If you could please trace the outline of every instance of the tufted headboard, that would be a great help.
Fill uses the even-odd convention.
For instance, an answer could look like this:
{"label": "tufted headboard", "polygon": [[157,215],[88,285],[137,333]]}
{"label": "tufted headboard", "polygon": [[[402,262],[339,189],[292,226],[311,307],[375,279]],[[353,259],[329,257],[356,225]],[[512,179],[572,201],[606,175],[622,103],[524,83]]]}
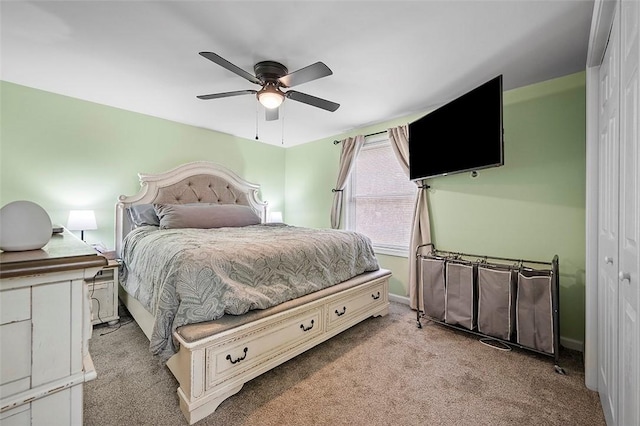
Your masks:
{"label": "tufted headboard", "polygon": [[250,206],[264,223],[266,219],[267,203],[258,200],[259,185],[249,183],[230,170],[217,164],[209,162],[193,162],[182,165],[167,172],[158,174],[138,174],[141,188],[137,195],[129,196],[121,195],[116,206],[116,232],[115,241],[117,256],[121,256],[123,238],[134,228],[132,224],[126,210],[130,206],[138,204],[176,204],[199,203],[236,204]]}

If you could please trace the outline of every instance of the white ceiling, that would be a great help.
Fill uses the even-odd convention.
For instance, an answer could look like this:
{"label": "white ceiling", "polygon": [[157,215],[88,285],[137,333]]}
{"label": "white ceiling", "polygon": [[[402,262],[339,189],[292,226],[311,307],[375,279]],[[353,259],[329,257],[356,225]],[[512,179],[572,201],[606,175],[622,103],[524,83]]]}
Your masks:
{"label": "white ceiling", "polygon": [[299,91],[340,103],[341,107],[333,113],[287,99],[279,121],[265,122],[262,108],[258,116],[260,141],[273,144],[296,145],[421,111],[443,103],[502,73],[505,90],[576,72],[585,68],[593,0],[546,1],[504,0],[448,1],[190,1],[39,1],[1,2],[0,76],[2,80],[251,139],[255,138],[257,101],[252,95],[203,101],[195,95],[260,88],[198,55],[200,51],[213,51],[251,74],[255,63],[266,59],[280,62],[293,71],[322,60],[335,74],[295,87]]}

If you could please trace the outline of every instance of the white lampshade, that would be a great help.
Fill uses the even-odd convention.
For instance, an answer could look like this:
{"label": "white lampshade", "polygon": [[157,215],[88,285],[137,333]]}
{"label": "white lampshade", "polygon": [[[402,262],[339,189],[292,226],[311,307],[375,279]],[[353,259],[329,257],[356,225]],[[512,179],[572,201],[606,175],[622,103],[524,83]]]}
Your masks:
{"label": "white lampshade", "polygon": [[81,239],[85,239],[83,234],[85,230],[94,230],[98,229],[96,221],[95,214],[93,210],[71,210],[69,214],[67,225],[67,230],[77,230],[81,231]]}
{"label": "white lampshade", "polygon": [[259,101],[265,108],[272,109],[278,108],[282,103],[284,99],[284,94],[275,87],[271,85],[267,85],[257,93],[257,97]]}
{"label": "white lampshade", "polygon": [[283,221],[283,219],[282,212],[278,211],[273,211],[275,212],[271,212],[269,216],[269,222],[274,223],[282,223]]}

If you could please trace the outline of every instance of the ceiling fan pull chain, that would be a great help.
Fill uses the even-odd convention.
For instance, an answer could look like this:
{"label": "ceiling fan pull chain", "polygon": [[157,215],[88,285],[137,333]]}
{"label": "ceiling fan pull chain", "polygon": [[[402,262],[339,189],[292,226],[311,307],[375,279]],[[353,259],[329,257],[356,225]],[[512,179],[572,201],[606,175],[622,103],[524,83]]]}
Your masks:
{"label": "ceiling fan pull chain", "polygon": [[256,134],[255,139],[256,141],[259,140],[258,131],[258,102],[255,102],[256,108],[255,120],[256,128]]}
{"label": "ceiling fan pull chain", "polygon": [[284,145],[284,123],[286,114],[285,113],[285,104],[283,103],[280,107],[281,111],[282,111],[281,130],[281,144]]}

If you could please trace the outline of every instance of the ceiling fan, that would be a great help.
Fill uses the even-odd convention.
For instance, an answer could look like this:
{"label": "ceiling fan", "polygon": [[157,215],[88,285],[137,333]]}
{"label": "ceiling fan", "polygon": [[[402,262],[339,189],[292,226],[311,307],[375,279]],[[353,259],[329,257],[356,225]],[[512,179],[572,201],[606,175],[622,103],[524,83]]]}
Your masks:
{"label": "ceiling fan", "polygon": [[258,100],[266,109],[266,121],[278,120],[278,109],[286,97],[287,98],[329,111],[334,112],[339,108],[339,104],[307,94],[293,90],[283,92],[280,88],[288,88],[334,74],[323,62],[318,62],[293,72],[289,73],[287,68],[280,63],[273,61],[262,61],[254,65],[255,76],[233,64],[213,52],[199,52],[200,55],[255,84],[262,86],[260,90],[243,90],[196,96],[197,98],[205,100],[229,97],[250,94],[255,94]]}

